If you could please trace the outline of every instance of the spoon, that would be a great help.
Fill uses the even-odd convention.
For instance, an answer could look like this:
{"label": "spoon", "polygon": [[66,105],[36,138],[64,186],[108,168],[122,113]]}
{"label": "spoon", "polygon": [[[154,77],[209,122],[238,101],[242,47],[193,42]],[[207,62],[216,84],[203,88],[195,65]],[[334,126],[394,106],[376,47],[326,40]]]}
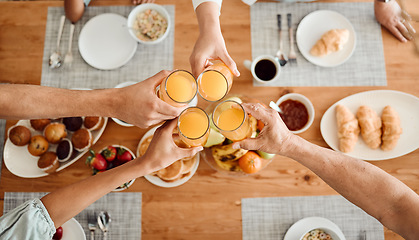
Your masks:
{"label": "spoon", "polygon": [[270,101],[269,106],[273,109],[282,114],[284,113],[282,111],[277,104],[272,101]]}
{"label": "spoon", "polygon": [[49,59],[49,65],[51,69],[59,68],[62,64],[62,58],[59,51],[59,46],[63,29],[64,24],[65,20],[65,15],[61,16],[60,24],[58,34],[57,40],[57,44],[56,51],[52,53]]}
{"label": "spoon", "polygon": [[106,240],[107,238],[107,233],[109,229],[109,223],[111,222],[111,218],[107,211],[101,211],[98,215],[97,221],[98,221],[99,228],[103,231],[103,239]]}

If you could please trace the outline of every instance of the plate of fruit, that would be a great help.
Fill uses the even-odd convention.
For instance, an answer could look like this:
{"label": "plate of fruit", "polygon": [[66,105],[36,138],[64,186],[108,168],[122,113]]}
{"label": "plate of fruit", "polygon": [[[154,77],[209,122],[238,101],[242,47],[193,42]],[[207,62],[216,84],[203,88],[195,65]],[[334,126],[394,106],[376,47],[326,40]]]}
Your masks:
{"label": "plate of fruit", "polygon": [[[179,186],[187,182],[195,173],[198,167],[200,157],[197,153],[194,157],[179,159],[169,166],[165,168],[144,176],[148,181],[157,186],[168,188],[175,187]],[[146,151],[158,126],[153,128],[146,132],[140,141],[137,148],[137,155],[142,156]],[[173,133],[173,138],[174,142],[180,147],[187,147],[180,139],[177,133]]]}
{"label": "plate of fruit", "polygon": [[[128,148],[124,146],[118,145],[111,145],[101,150],[99,153],[96,153],[92,150],[90,150],[90,156],[88,156],[85,163],[91,167],[94,175],[98,174],[105,171],[121,165],[126,163],[136,158],[135,154]],[[135,179],[123,184],[112,191],[121,191],[126,189],[134,183]]]}
{"label": "plate of fruit", "polygon": [[[206,110],[210,118],[211,123],[210,132],[208,139],[201,154],[202,158],[214,169],[224,174],[235,176],[244,176],[258,172],[267,166],[275,155],[259,151],[250,151],[243,149],[233,149],[232,147],[233,141],[223,136],[212,122],[212,113],[217,103],[213,103]],[[262,122],[249,114],[249,124],[252,138],[256,137],[264,126]],[[257,100],[243,96],[230,96],[225,100],[232,100],[240,103],[261,103]]]}

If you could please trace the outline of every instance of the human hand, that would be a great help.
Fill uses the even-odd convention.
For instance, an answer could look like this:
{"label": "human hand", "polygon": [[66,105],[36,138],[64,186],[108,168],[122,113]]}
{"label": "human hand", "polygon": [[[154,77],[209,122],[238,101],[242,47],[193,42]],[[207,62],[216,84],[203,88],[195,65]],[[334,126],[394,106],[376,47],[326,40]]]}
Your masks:
{"label": "human hand", "polygon": [[177,119],[173,119],[164,123],[164,124],[155,131],[153,138],[146,152],[143,156],[145,161],[150,161],[149,169],[153,172],[164,168],[170,165],[174,162],[180,159],[193,156],[204,149],[202,147],[186,148],[181,148],[176,145],[173,139],[173,131],[177,126]]}
{"label": "human hand", "polygon": [[263,128],[259,135],[255,138],[250,138],[237,142],[233,143],[233,148],[237,149],[241,148],[249,150],[260,150],[264,152],[277,154],[281,154],[286,155],[287,151],[292,150],[293,146],[293,140],[295,136],[288,129],[280,117],[278,113],[274,109],[267,108],[260,104],[248,103],[243,103],[242,105],[246,112],[250,113],[254,118],[261,120],[264,124]]}
{"label": "human hand", "polygon": [[160,99],[156,94],[156,89],[167,76],[172,72],[163,70],[155,75],[139,83],[124,88],[116,89],[119,106],[113,106],[116,112],[115,117],[142,128],[146,128],[152,125],[160,123],[165,120],[172,119],[178,116],[186,107],[180,108],[174,107]]}
{"label": "human hand", "polygon": [[132,4],[135,5],[137,5],[147,3],[154,3],[154,0],[132,0]]}
{"label": "human hand", "polygon": [[402,42],[406,42],[412,39],[411,35],[404,24],[403,24],[405,20],[402,17],[402,11],[398,3],[394,0],[386,3],[375,0],[374,3],[374,8],[375,14],[377,21],[381,24],[387,29],[398,39]]}

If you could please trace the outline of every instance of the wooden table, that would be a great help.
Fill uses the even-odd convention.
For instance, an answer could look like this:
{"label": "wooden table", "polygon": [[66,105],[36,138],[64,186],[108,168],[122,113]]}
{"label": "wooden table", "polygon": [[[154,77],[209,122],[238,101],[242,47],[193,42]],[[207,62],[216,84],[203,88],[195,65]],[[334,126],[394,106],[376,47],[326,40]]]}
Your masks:
{"label": "wooden table", "polygon": [[[293,160],[278,156],[268,167],[259,173],[248,177],[229,178],[211,169],[203,160],[195,176],[187,183],[179,187],[168,189],[156,187],[143,178],[138,179],[128,191],[143,193],[142,220],[142,239],[242,239],[240,198],[263,197],[332,195],[338,194],[309,170]],[[308,97],[315,106],[316,116],[310,129],[299,136],[323,147],[328,147],[321,136],[319,127],[321,117],[328,107],[340,99],[362,91],[377,89],[392,89],[419,96],[419,57],[414,53],[412,44],[402,44],[384,29],[383,36],[388,86],[384,87],[252,87],[251,73],[243,67],[242,60],[251,59],[250,26],[250,14],[249,7],[240,1],[224,1],[221,15],[222,29],[229,52],[236,62],[241,72],[241,77],[236,79],[230,92],[243,94],[258,99],[267,104],[271,100],[276,100],[282,95],[289,92],[298,92]],[[24,2],[0,2],[0,83],[13,83],[40,84],[46,20],[48,6],[63,6],[63,1],[26,1]],[[2,209],[5,192],[12,191],[35,192],[44,191],[48,192],[90,176],[92,171],[85,165],[83,158],[64,170],[42,178],[30,179],[19,178],[10,173],[3,163],[0,182],[0,209]],[[197,21],[190,0],[156,0],[160,4],[176,4],[174,67],[181,69],[191,69],[188,60],[198,33]],[[419,149],[409,154],[392,160],[370,162],[397,178],[419,193]],[[93,149],[98,150],[110,144],[121,144],[135,150],[140,139],[146,130],[135,128],[124,128],[110,121],[103,135]],[[94,0],[91,5],[130,5],[130,0]],[[385,228],[385,239],[402,239],[401,237]],[[8,121],[8,128],[17,121]],[[323,92],[328,94],[317,94]]]}

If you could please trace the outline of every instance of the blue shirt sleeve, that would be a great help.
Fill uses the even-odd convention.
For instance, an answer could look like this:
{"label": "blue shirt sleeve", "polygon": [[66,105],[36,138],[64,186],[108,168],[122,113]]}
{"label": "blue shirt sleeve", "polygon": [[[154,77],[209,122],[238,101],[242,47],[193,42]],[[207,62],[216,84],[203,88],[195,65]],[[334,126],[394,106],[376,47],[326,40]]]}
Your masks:
{"label": "blue shirt sleeve", "polygon": [[90,4],[91,0],[84,0],[85,7],[86,6],[88,6]]}
{"label": "blue shirt sleeve", "polygon": [[41,199],[34,199],[26,202],[14,209],[3,215],[0,219],[0,240],[6,239],[15,240],[26,240],[33,239],[38,240],[52,239],[53,235],[54,235],[56,230],[53,222],[49,215],[48,211],[40,200]]}

